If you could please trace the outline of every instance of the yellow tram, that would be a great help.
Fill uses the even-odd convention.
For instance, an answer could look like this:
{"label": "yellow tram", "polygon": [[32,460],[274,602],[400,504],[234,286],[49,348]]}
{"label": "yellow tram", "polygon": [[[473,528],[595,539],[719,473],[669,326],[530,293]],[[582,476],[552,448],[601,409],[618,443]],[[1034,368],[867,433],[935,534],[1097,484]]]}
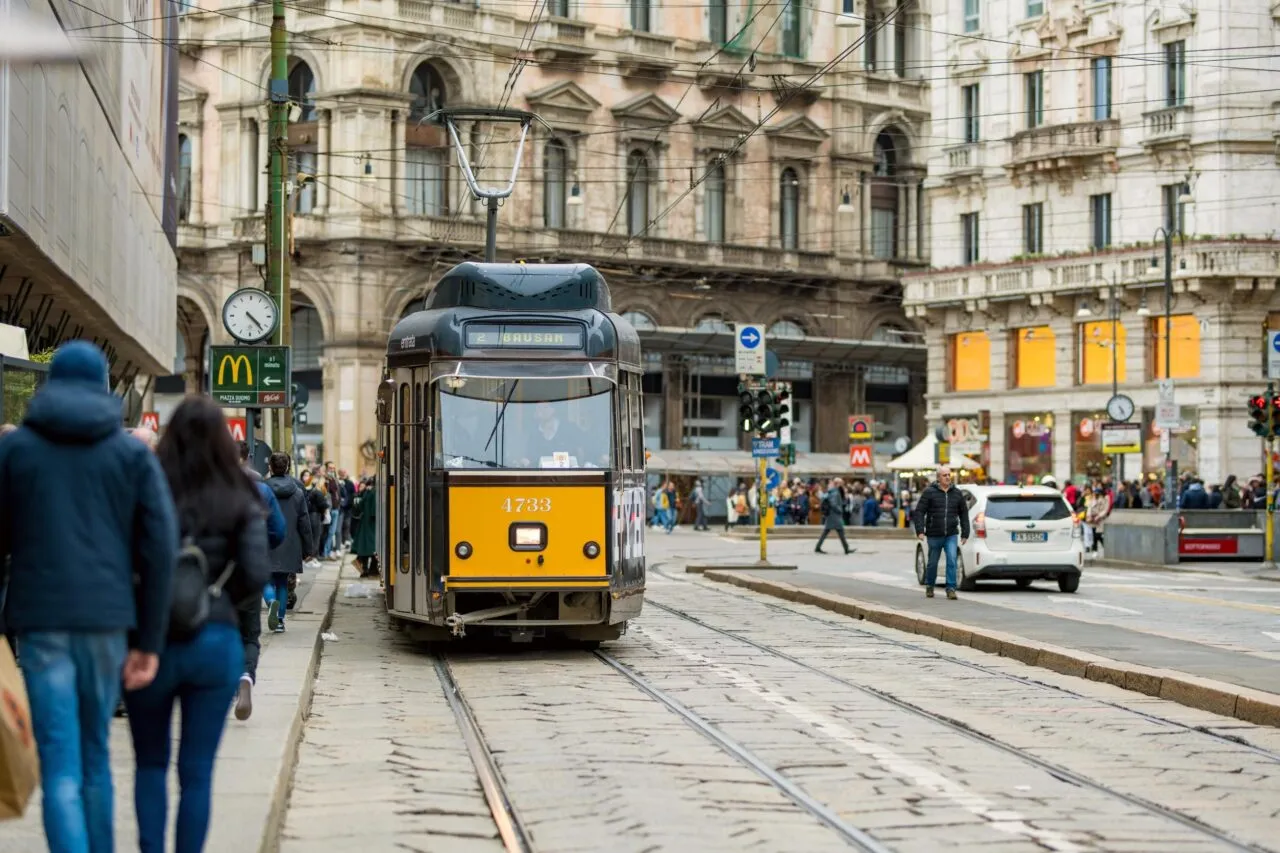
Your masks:
{"label": "yellow tram", "polygon": [[641,611],[645,587],[644,526],[646,518],[640,344],[635,328],[613,312],[607,283],[597,270],[586,264],[510,264],[465,262],[450,270],[431,292],[424,309],[402,319],[391,334],[378,401],[378,550],[389,612],[395,623],[421,639],[457,638],[476,628],[522,641],[550,633],[589,643],[617,638]]}

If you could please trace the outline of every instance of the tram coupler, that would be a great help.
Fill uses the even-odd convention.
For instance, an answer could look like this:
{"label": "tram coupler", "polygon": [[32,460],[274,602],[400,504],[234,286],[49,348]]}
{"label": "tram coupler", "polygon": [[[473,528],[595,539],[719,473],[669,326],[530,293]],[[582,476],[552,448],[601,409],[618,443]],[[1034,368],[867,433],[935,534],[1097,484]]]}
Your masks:
{"label": "tram coupler", "polygon": [[489,619],[518,614],[526,610],[528,605],[518,604],[485,609],[463,614],[454,613],[444,619],[446,626],[450,628],[453,635],[460,638],[465,636],[466,625]]}

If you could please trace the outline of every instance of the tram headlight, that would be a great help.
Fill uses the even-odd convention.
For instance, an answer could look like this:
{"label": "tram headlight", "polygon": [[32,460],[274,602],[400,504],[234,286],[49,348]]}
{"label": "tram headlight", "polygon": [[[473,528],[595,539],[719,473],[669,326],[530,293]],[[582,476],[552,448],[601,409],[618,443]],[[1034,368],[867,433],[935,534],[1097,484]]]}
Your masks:
{"label": "tram headlight", "polygon": [[509,542],[511,549],[519,551],[540,551],[545,549],[547,540],[547,529],[545,524],[539,523],[513,523],[509,530]]}
{"label": "tram headlight", "polygon": [[455,554],[460,559],[467,559],[472,555],[473,551],[472,546],[467,542],[463,541],[458,543],[455,547]]}
{"label": "tram headlight", "polygon": [[589,541],[584,545],[583,552],[586,557],[590,559],[596,559],[600,554],[601,550],[599,545],[593,541]]}

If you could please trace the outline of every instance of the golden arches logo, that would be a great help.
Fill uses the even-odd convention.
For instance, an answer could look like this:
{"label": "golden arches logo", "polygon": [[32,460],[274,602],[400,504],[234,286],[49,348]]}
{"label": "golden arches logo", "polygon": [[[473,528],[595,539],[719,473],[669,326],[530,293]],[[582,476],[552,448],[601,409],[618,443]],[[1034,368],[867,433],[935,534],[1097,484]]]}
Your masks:
{"label": "golden arches logo", "polygon": [[239,384],[239,374],[240,366],[243,365],[246,375],[246,383],[253,385],[253,376],[251,364],[247,356],[243,354],[235,355],[228,354],[223,356],[219,366],[218,375],[218,385],[225,385],[225,373],[229,362],[231,366],[231,384]]}

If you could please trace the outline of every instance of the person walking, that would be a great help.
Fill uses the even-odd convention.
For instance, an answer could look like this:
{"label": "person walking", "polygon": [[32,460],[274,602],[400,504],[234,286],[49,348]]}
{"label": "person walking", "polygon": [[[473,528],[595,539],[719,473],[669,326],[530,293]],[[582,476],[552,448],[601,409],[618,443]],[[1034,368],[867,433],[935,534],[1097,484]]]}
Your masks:
{"label": "person walking", "polygon": [[353,509],[353,537],[351,549],[362,578],[377,577],[379,573],[373,561],[376,550],[377,518],[377,494],[372,476],[364,480],[361,490],[357,493]]}
{"label": "person walking", "polygon": [[829,533],[835,531],[844,549],[845,554],[849,554],[852,550],[849,546],[844,529],[844,506],[845,502],[841,479],[837,478],[832,480],[821,502],[821,509],[823,517],[823,529],[815,547],[815,553],[823,553],[822,546]]}
{"label": "person walking", "polygon": [[269,462],[270,477],[266,481],[277,499],[286,522],[286,533],[284,541],[270,551],[271,571],[270,583],[273,594],[268,613],[268,627],[275,633],[284,632],[285,617],[288,607],[289,578],[303,572],[304,561],[314,557],[316,543],[308,497],[300,483],[289,475],[291,461],[287,453],[272,453]]}
{"label": "person walking", "polygon": [[[238,720],[247,720],[252,714],[252,689],[256,682],[257,666],[260,658],[261,642],[261,606],[256,595],[237,603],[237,617],[244,653],[245,663],[237,691],[235,703],[235,715]],[[239,445],[239,458],[242,469],[254,484],[266,511],[267,540],[269,548],[277,548],[284,540],[287,532],[284,516],[275,495],[259,473],[249,465],[250,456],[248,444],[242,441]]]}
{"label": "person walking", "polygon": [[174,618],[155,679],[148,686],[125,695],[136,761],[135,808],[141,853],[164,853],[167,822],[167,777],[172,745],[171,724],[175,704],[181,707],[178,771],[181,790],[174,849],[178,853],[198,853],[204,849],[210,818],[214,762],[230,705],[245,667],[237,604],[249,600],[256,604],[270,572],[265,508],[257,488],[243,469],[220,408],[208,397],[190,396],[175,411],[156,452],[174,498],[183,541],[183,560],[194,559],[206,582],[207,618],[185,621]]}
{"label": "person walking", "polygon": [[952,483],[952,470],[946,465],[938,467],[936,481],[924,488],[914,512],[914,523],[918,539],[927,542],[928,554],[926,566],[925,591],[926,597],[933,598],[940,553],[945,552],[946,561],[945,576],[947,599],[956,600],[958,547],[966,543],[971,533],[967,504],[963,494]]}
{"label": "person walking", "polygon": [[300,483],[304,490],[310,516],[311,541],[305,551],[311,556],[308,562],[312,564],[312,568],[320,568],[320,558],[323,554],[323,538],[327,523],[325,519],[330,509],[327,490],[312,470],[304,469],[300,475]]}
{"label": "person walking", "polygon": [[101,350],[86,341],[71,341],[55,351],[44,386],[34,395],[21,427],[0,442],[0,573],[8,557],[6,627],[16,635],[40,763],[43,825],[49,849],[61,853],[103,853],[114,849],[114,794],[109,761],[109,725],[123,687],[130,692],[147,687],[156,676],[167,630],[172,579],[178,547],[178,529],[170,491],[155,455],[122,428],[121,400],[108,390],[108,363]]}
{"label": "person walking", "polygon": [[706,522],[706,510],[709,504],[703,483],[701,479],[697,479],[690,496],[695,512],[695,521],[694,530],[701,531],[707,531],[709,528]]}

